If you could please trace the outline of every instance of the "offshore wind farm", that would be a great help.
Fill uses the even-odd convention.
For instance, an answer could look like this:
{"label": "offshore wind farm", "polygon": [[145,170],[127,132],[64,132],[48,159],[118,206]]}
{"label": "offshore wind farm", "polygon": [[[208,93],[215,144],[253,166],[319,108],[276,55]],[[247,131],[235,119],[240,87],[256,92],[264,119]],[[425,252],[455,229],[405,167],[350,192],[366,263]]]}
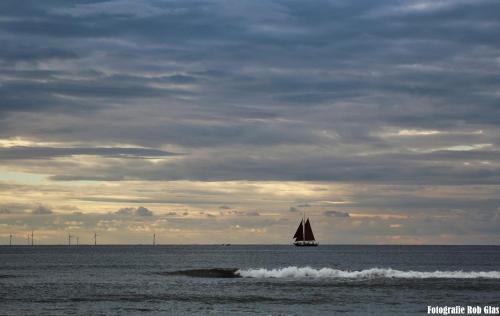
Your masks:
{"label": "offshore wind farm", "polygon": [[[80,243],[80,236],[68,233],[67,238],[67,245],[70,246],[75,245],[73,246],[86,245],[92,245],[97,246],[97,238],[98,234],[94,231],[90,237],[89,236],[88,242]],[[31,233],[27,233],[26,238],[28,246],[43,246],[60,245],[64,243],[43,244],[42,242],[35,242],[35,231],[32,229]],[[24,238],[20,239],[18,237],[16,240],[16,234],[8,234],[8,246],[15,246],[26,245]],[[152,246],[156,245],[156,233],[153,233],[152,238]]]}

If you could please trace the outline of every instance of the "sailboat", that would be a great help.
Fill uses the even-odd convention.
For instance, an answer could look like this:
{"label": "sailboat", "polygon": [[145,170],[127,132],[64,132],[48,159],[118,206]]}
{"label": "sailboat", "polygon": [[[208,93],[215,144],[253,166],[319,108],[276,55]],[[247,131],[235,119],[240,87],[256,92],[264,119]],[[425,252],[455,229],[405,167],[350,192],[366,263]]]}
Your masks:
{"label": "sailboat", "polygon": [[318,244],[315,240],[315,239],[311,226],[309,219],[310,218],[305,219],[305,213],[304,216],[299,225],[293,237],[295,240],[293,244],[296,246],[318,246]]}

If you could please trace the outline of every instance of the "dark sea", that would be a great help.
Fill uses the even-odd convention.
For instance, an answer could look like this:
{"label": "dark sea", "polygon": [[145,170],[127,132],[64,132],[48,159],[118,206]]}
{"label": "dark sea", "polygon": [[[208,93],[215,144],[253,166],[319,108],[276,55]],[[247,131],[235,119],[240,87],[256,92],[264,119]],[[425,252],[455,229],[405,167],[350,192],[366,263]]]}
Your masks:
{"label": "dark sea", "polygon": [[358,246],[342,245],[307,248],[281,245],[243,246],[179,246],[4,246],[0,247],[0,315],[337,315],[427,315],[427,306],[500,306],[500,246]]}

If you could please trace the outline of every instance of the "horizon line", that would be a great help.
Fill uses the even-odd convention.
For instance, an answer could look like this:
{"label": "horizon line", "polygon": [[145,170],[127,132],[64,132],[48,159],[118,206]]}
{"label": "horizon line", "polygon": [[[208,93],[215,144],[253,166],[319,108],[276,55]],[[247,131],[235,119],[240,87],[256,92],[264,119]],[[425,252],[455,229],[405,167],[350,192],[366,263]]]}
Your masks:
{"label": "horizon line", "polygon": [[[146,246],[150,247],[165,246],[293,246],[293,244],[275,243],[277,244],[252,244],[230,243],[220,243],[204,244],[200,243],[182,244],[158,244],[134,243],[136,244],[114,243],[106,244],[106,243],[94,245],[95,244],[71,244],[71,245],[60,243],[62,244],[37,244],[33,245],[21,244],[2,244],[0,247],[28,247],[53,246],[76,247],[82,247],[117,246]],[[500,244],[380,244],[346,243],[320,243],[320,246],[496,246],[494,247],[500,246]]]}

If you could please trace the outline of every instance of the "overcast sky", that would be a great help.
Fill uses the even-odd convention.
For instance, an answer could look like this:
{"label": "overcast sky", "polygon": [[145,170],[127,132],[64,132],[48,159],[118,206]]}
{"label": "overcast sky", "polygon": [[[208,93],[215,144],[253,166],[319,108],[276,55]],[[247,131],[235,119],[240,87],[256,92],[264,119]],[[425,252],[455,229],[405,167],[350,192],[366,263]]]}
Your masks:
{"label": "overcast sky", "polygon": [[79,236],[82,243],[90,243],[94,230],[102,243],[150,243],[155,232],[159,243],[289,243],[303,212],[309,216],[320,243],[498,244],[500,235],[500,4],[498,0],[361,1],[345,0],[207,1],[199,0],[27,1],[5,0],[0,2],[0,243],[6,244],[11,233],[15,243],[26,243],[26,233],[35,229],[36,244],[66,243],[68,233]]}

